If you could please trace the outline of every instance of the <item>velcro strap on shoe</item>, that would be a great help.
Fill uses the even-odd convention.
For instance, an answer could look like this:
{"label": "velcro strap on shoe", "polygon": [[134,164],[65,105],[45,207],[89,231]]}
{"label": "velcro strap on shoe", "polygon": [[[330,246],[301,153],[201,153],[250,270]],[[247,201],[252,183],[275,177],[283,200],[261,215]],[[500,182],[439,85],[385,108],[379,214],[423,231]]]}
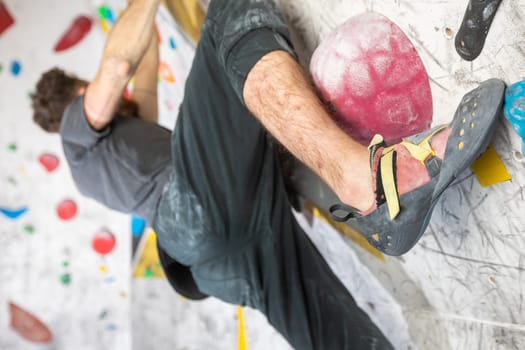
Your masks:
{"label": "velcro strap on shoe", "polygon": [[392,148],[387,149],[389,150],[384,150],[380,160],[381,166],[381,179],[389,213],[392,220],[398,215],[400,211],[400,207],[396,184],[395,178],[396,168],[395,170],[396,153]]}
{"label": "velcro strap on shoe", "polygon": [[408,141],[405,140],[401,142],[401,145],[405,147],[411,155],[414,158],[418,160],[422,163],[424,164],[424,163],[429,156],[433,156],[435,153],[430,146],[431,145],[427,142],[423,142],[422,144],[416,145]]}
{"label": "velcro strap on shoe", "polygon": [[430,144],[431,140],[435,135],[447,127],[444,125],[434,130],[417,144],[415,144],[405,139],[400,143],[408,150],[412,157],[418,160],[424,165],[429,157],[435,156],[435,152],[432,148]]}
{"label": "velcro strap on shoe", "polygon": [[[370,151],[370,162],[373,163],[374,155],[379,148],[383,147],[379,166],[382,188],[385,197],[391,220],[395,219],[400,211],[400,206],[395,176],[396,172],[396,152],[394,146],[386,147],[386,143],[381,135],[375,135],[368,148]],[[435,152],[430,145],[431,139],[438,133],[448,126],[444,125],[435,129],[417,144],[412,143],[408,140],[403,140],[400,144],[405,147],[412,157],[418,160],[425,165],[431,177],[436,177],[439,173],[441,165],[441,160],[435,156]],[[378,184],[377,189],[381,188]]]}
{"label": "velcro strap on shoe", "polygon": [[442,125],[439,127],[437,127],[420,142],[419,145],[421,145],[424,143],[429,144],[432,138],[438,133],[444,130],[449,125]]}
{"label": "velcro strap on shoe", "polygon": [[427,169],[428,175],[432,178],[436,177],[440,173],[442,162],[442,160],[435,156],[433,156],[424,162]]}

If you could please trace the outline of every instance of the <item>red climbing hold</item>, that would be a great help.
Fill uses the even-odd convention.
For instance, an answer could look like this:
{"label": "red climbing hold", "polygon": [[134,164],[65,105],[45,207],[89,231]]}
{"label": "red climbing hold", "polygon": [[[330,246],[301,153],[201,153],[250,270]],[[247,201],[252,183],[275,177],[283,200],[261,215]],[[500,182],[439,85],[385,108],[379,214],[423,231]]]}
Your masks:
{"label": "red climbing hold", "polygon": [[9,310],[11,318],[10,327],[23,338],[29,341],[39,343],[47,343],[51,342],[53,335],[46,325],[36,317],[13,303],[9,302]]}
{"label": "red climbing hold", "polygon": [[55,155],[44,153],[46,154],[42,154],[39,158],[39,161],[42,165],[48,172],[52,172],[57,168],[59,164],[59,160],[58,157],[54,156]]}
{"label": "red climbing hold", "polygon": [[116,240],[114,235],[110,232],[104,230],[97,233],[93,236],[92,242],[92,246],[95,251],[101,255],[105,255],[111,252],[114,248],[116,244]]}
{"label": "red climbing hold", "polygon": [[81,15],[76,18],[57,43],[54,48],[54,52],[60,52],[69,49],[77,44],[88,34],[92,27],[92,20],[88,17]]}
{"label": "red climbing hold", "polygon": [[57,206],[56,210],[59,217],[61,219],[66,221],[71,219],[76,215],[77,211],[77,206],[75,202],[71,200],[64,200]]}
{"label": "red climbing hold", "polygon": [[0,34],[1,34],[12,25],[14,24],[14,20],[4,3],[0,0]]}

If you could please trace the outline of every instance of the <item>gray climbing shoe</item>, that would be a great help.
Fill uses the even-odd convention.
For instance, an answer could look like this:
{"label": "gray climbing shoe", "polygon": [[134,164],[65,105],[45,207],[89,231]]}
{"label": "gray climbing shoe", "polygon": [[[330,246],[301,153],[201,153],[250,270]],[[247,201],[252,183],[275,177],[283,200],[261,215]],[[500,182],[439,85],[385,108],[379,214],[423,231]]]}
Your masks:
{"label": "gray climbing shoe", "polygon": [[446,129],[446,125],[440,126],[406,139],[401,143],[412,156],[425,164],[430,181],[400,196],[397,191],[396,176],[396,150],[394,146],[387,147],[378,134],[369,145],[372,171],[376,174],[376,198],[377,208],[368,215],[362,216],[354,209],[342,204],[335,204],[330,209],[333,219],[339,221],[345,221],[362,234],[376,248],[386,254],[396,256],[404,254],[412,248],[422,236],[428,224],[434,207],[445,190],[487,147],[493,134],[495,125],[502,110],[505,85],[501,80],[493,79],[484,82],[477,88],[466,94],[457,109],[453,121],[448,125],[451,130],[446,146],[444,160],[438,159],[430,146],[431,139],[440,132]]}

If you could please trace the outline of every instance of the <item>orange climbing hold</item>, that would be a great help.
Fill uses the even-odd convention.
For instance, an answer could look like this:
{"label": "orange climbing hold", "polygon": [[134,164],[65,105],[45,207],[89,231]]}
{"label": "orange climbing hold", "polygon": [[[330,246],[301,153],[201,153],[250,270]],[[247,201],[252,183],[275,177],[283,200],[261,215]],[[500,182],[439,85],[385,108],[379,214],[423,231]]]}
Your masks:
{"label": "orange climbing hold", "polygon": [[159,66],[159,68],[158,73],[160,78],[164,81],[170,83],[175,83],[176,80],[172,70],[170,66],[166,63],[165,62],[161,62]]}

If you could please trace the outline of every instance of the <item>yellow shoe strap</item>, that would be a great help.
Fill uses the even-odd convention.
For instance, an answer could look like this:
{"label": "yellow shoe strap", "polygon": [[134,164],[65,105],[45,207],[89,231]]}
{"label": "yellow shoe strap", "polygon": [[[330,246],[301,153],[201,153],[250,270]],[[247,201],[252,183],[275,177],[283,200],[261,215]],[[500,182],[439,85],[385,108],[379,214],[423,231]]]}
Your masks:
{"label": "yellow shoe strap", "polygon": [[435,155],[435,151],[431,148],[430,141],[436,134],[446,128],[446,125],[443,125],[435,130],[424,138],[418,145],[414,144],[407,140],[403,140],[401,143],[409,152],[412,156],[418,160],[423,163],[426,161],[429,156]]}
{"label": "yellow shoe strap", "polygon": [[370,143],[368,147],[369,151],[370,150],[375,146],[378,145],[384,141],[384,138],[379,134],[375,134]]}
{"label": "yellow shoe strap", "polygon": [[398,215],[400,211],[400,207],[394,175],[394,153],[393,148],[385,152],[384,150],[381,156],[381,179],[385,196],[386,201],[389,211],[391,220],[393,219]]}
{"label": "yellow shoe strap", "polygon": [[[394,147],[390,146],[383,149],[380,162],[381,166],[381,179],[386,200],[389,211],[390,217],[393,220],[399,214],[400,210],[399,198],[395,181],[394,170]],[[433,136],[444,129],[447,126],[439,127],[426,137],[417,145],[412,143],[407,140],[404,140],[400,143],[409,151],[410,155],[424,164],[428,157],[435,154],[435,152],[430,145],[430,141]],[[368,148],[371,149],[383,141],[383,138],[379,135],[375,135]]]}

